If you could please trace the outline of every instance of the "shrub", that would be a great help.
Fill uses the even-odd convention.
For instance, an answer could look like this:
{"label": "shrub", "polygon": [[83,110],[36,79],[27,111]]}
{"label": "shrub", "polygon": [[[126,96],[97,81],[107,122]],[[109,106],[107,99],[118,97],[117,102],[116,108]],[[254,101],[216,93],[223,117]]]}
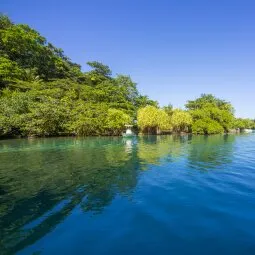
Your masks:
{"label": "shrub", "polygon": [[192,126],[192,133],[197,134],[217,134],[224,133],[224,129],[217,121],[209,119],[200,119],[196,121],[195,121]]}

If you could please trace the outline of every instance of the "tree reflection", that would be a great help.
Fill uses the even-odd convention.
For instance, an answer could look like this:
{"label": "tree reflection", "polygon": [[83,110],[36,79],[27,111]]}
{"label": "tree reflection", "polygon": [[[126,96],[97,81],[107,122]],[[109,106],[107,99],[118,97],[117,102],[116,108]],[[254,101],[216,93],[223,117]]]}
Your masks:
{"label": "tree reflection", "polygon": [[83,212],[99,213],[112,202],[116,195],[130,196],[138,181],[139,171],[148,169],[149,165],[175,164],[178,160],[183,160],[190,168],[206,170],[224,165],[230,162],[235,136],[195,136],[185,135],[183,136],[146,136],[129,139],[115,137],[87,138],[80,139],[76,138],[57,138],[51,139],[17,140],[0,141],[0,230],[0,247],[3,254],[12,254],[35,242],[51,231],[70,214],[77,205]]}
{"label": "tree reflection", "polygon": [[[14,253],[29,244],[33,243],[49,232],[71,212],[75,206],[80,205],[83,211],[99,212],[110,203],[117,193],[126,195],[136,186],[138,165],[135,150],[127,151],[120,138],[89,138],[83,139],[57,139],[23,140],[15,147],[14,142],[10,142],[9,146],[5,145],[0,155],[1,165],[0,170],[1,204],[0,211],[1,245],[6,253]],[[52,211],[49,217],[45,217],[43,221],[30,228],[24,230],[23,227],[43,216],[47,211]],[[54,206],[67,198],[71,200],[59,211],[54,211]]]}
{"label": "tree reflection", "polygon": [[219,167],[223,165],[231,162],[232,158],[233,148],[233,144],[235,140],[235,135],[215,135],[211,136],[193,136],[189,147],[188,156],[188,161],[191,168],[202,170],[206,170]]}
{"label": "tree reflection", "polygon": [[174,136],[144,136],[139,139],[137,155],[140,161],[143,165],[143,170],[147,169],[147,164],[159,165],[163,163],[176,161],[183,155],[186,153],[186,149],[187,145],[186,141],[189,139],[189,135],[180,136],[179,134]]}

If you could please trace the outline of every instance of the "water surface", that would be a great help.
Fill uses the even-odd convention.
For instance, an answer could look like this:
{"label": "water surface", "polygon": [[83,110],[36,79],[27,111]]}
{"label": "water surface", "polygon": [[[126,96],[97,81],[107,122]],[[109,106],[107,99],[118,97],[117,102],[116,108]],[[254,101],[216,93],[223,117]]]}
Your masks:
{"label": "water surface", "polygon": [[99,138],[61,138],[4,140],[0,141],[0,254],[152,254],[255,254],[255,134],[242,135],[196,136],[152,136],[129,139],[115,137]]}

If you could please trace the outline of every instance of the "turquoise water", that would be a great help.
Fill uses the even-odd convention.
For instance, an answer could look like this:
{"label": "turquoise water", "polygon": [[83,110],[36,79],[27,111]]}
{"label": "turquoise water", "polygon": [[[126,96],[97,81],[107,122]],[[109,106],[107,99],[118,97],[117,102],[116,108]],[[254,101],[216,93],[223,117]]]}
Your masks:
{"label": "turquoise water", "polygon": [[139,137],[131,139],[119,138],[57,138],[21,140],[0,140],[0,254],[190,254],[255,254],[255,133],[246,135],[198,136],[157,136]]}

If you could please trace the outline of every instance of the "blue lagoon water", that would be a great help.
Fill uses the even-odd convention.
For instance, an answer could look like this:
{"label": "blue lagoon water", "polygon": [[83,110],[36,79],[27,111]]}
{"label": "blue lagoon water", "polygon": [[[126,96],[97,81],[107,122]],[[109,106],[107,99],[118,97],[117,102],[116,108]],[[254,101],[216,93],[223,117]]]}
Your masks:
{"label": "blue lagoon water", "polygon": [[255,254],[255,134],[241,135],[197,136],[152,136],[129,139],[116,137],[63,138],[0,140],[0,254],[150,254],[235,254],[250,255]]}

